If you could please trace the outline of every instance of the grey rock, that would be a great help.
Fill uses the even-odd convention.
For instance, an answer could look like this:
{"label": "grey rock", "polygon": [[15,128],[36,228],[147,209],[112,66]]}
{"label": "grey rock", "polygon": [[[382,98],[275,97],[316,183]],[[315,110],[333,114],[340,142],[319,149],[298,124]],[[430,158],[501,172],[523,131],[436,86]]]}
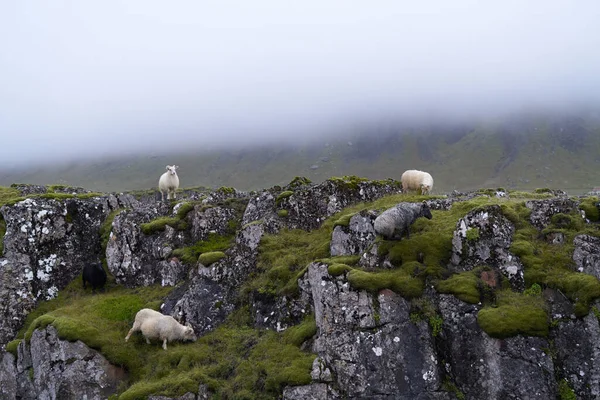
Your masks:
{"label": "grey rock", "polygon": [[600,280],[600,238],[587,235],[579,235],[574,238],[574,243],[575,247],[573,255],[573,259],[579,272],[583,272],[594,276]]}
{"label": "grey rock", "polygon": [[451,260],[449,268],[455,271],[467,271],[481,265],[486,265],[496,269],[508,279],[515,290],[524,290],[523,265],[517,256],[511,253],[509,249],[515,228],[510,221],[503,216],[500,206],[494,205],[470,212],[463,218],[458,221],[456,229],[453,234],[452,244],[453,246]]}
{"label": "grey rock", "polygon": [[[119,383],[127,378],[126,372],[122,369],[112,365],[99,353],[89,348],[80,341],[70,342],[59,339],[55,330],[51,325],[44,329],[34,331],[29,345],[21,341],[18,350],[19,356],[17,360],[10,354],[4,353],[0,367],[0,393],[3,399],[42,400],[66,399],[78,400],[83,398],[92,399],[105,399],[116,392]],[[7,393],[5,397],[3,391]]]}
{"label": "grey rock", "polygon": [[176,397],[156,396],[150,396],[149,395],[148,400],[197,400],[197,398],[195,394],[189,392],[181,396]]}
{"label": "grey rock", "polygon": [[569,319],[561,320],[556,329],[552,331],[552,337],[557,354],[559,376],[566,380],[579,399],[600,399],[600,330],[598,318],[591,313],[582,319]]}
{"label": "grey rock", "polygon": [[467,399],[552,399],[557,397],[557,387],[554,377],[554,365],[551,357],[543,351],[551,346],[544,338],[518,336],[503,340],[491,338],[478,327],[477,320],[478,306],[464,303],[449,295],[440,295],[439,308],[443,321],[443,333],[441,339],[441,348],[444,349],[440,357],[446,360],[445,368],[455,384]]}
{"label": "grey rock", "polygon": [[301,386],[287,387],[284,389],[283,396],[283,400],[329,400],[339,398],[333,396],[328,393],[328,386],[323,383],[313,383],[313,384]]}
{"label": "grey rock", "polygon": [[415,323],[409,321],[410,304],[392,291],[384,291],[377,297],[382,315],[380,323],[376,322],[373,296],[363,291],[357,292],[352,289],[342,276],[333,277],[328,274],[326,265],[317,263],[309,265],[308,274],[314,305],[318,334],[312,349],[322,358],[319,362],[331,370],[337,386],[341,388],[348,398],[373,398],[377,399],[392,398],[425,398],[440,390],[441,381],[433,340],[426,322]]}
{"label": "grey rock", "polygon": [[111,211],[134,201],[130,196],[104,196],[86,199],[70,198],[60,201],[53,199],[30,198],[9,206],[0,207],[0,212],[6,224],[6,233],[4,237],[4,257],[0,259],[0,294],[3,299],[0,309],[3,317],[0,321],[0,343],[5,343],[11,339],[24,321],[29,311],[40,301],[54,298],[60,290],[80,274],[84,266],[99,261],[101,257],[101,248],[99,230],[102,223]]}
{"label": "grey rock", "polygon": [[557,198],[542,200],[530,200],[525,203],[527,208],[531,209],[530,222],[536,227],[541,230],[550,224],[552,216],[559,213],[567,214],[578,209],[579,202],[566,198]]}
{"label": "grey rock", "polygon": [[348,227],[342,226],[336,226],[333,231],[330,246],[330,252],[331,256],[357,255],[362,253],[373,244],[376,238],[376,234],[373,225],[376,216],[373,212],[365,211],[361,211],[350,218]]}

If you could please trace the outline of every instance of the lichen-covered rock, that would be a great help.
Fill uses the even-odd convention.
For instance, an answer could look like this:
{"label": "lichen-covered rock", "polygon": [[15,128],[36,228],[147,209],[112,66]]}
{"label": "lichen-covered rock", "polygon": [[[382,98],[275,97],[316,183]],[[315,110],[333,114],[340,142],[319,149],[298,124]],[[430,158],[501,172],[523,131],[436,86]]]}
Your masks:
{"label": "lichen-covered rock", "polygon": [[309,385],[288,387],[285,388],[283,394],[283,400],[329,400],[338,399],[339,397],[330,392],[327,385],[323,383],[314,383]]}
{"label": "lichen-covered rock", "polygon": [[0,343],[5,343],[12,338],[25,319],[29,311],[41,300],[51,299],[80,273],[85,265],[99,261],[102,255],[99,231],[101,224],[112,210],[136,202],[129,196],[104,196],[86,199],[70,198],[62,200],[37,198],[24,200],[10,206],[3,206],[0,211],[6,224],[6,233],[4,237],[4,257],[0,259],[0,293],[3,299],[0,309],[4,318],[0,318]]}
{"label": "lichen-covered rock", "polygon": [[558,375],[568,382],[569,387],[573,389],[578,399],[600,399],[600,330],[598,318],[591,313],[582,319],[570,319],[566,318],[560,321],[552,334],[553,343],[557,353]]}
{"label": "lichen-covered rock", "polygon": [[[89,348],[81,341],[71,342],[59,339],[55,330],[51,325],[43,329],[34,330],[29,345],[22,341],[18,348],[19,356],[17,360],[11,355],[5,353],[0,366],[0,378],[2,399],[43,400],[60,399],[71,400],[90,399],[105,399],[116,393],[118,384],[128,377],[122,368],[111,365],[101,354],[94,350]],[[3,391],[8,392],[5,397]]]}
{"label": "lichen-covered rock", "polygon": [[433,340],[427,322],[410,322],[410,303],[389,290],[382,291],[377,298],[380,309],[379,323],[372,295],[365,292],[353,290],[343,276],[333,277],[329,275],[325,264],[313,263],[308,270],[311,294],[314,301],[315,316],[318,332],[312,349],[323,359],[322,368],[329,368],[337,386],[345,398],[369,398],[374,399],[397,398],[401,399],[425,398],[439,391],[442,383]]}
{"label": "lichen-covered rock", "polygon": [[545,353],[551,344],[544,338],[518,336],[503,340],[491,338],[478,327],[477,320],[479,306],[465,303],[449,295],[439,295],[439,309],[444,322],[440,341],[442,352],[438,357],[445,360],[447,372],[458,389],[467,399],[554,399],[557,395],[557,387],[554,377],[554,366],[551,356]]}
{"label": "lichen-covered rock", "polygon": [[503,216],[500,206],[494,205],[472,211],[458,221],[456,229],[453,234],[451,262],[449,266],[453,271],[467,271],[482,265],[486,265],[496,269],[508,279],[515,290],[523,290],[524,284],[523,265],[517,256],[511,253],[509,249],[515,228],[511,222]]}
{"label": "lichen-covered rock", "polygon": [[343,226],[339,225],[334,228],[330,245],[330,256],[357,255],[362,254],[368,247],[372,245],[376,237],[376,235],[373,224],[376,217],[375,213],[367,211],[361,211],[351,217],[347,226]]}
{"label": "lichen-covered rock", "polygon": [[578,271],[595,276],[596,278],[600,279],[600,238],[588,235],[579,235],[574,238],[574,243],[575,247],[573,255],[573,259],[577,267]]}
{"label": "lichen-covered rock", "polygon": [[526,207],[532,210],[530,216],[530,222],[540,230],[545,228],[550,224],[552,216],[559,213],[568,214],[578,209],[579,202],[566,198],[555,198],[543,200],[532,200],[526,201]]}
{"label": "lichen-covered rock", "polygon": [[187,268],[178,261],[168,257],[174,248],[183,246],[185,239],[182,233],[167,225],[163,231],[155,234],[146,235],[141,230],[141,224],[150,222],[163,214],[165,210],[158,207],[141,205],[130,210],[124,211],[117,215],[113,221],[111,231],[106,250],[106,259],[109,270],[117,282],[128,287],[146,286],[158,283],[165,285],[173,285],[180,281],[186,276]]}
{"label": "lichen-covered rock", "polygon": [[399,181],[392,180],[378,181],[370,181],[354,177],[346,177],[344,178],[333,178],[316,185],[308,185],[295,189],[291,195],[280,199],[278,207],[287,210],[288,214],[285,220],[285,225],[291,229],[297,229],[312,230],[318,228],[326,218],[340,211],[347,206],[355,203],[372,201],[385,195],[399,192],[401,185]]}

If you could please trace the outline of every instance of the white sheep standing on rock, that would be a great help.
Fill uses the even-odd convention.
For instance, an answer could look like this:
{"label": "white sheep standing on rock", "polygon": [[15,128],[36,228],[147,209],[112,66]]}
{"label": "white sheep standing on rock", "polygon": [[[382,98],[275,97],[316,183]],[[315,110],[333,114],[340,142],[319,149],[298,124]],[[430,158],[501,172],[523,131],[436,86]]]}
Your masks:
{"label": "white sheep standing on rock", "polygon": [[150,339],[158,339],[162,341],[164,350],[167,350],[167,342],[176,340],[189,341],[196,341],[196,336],[192,327],[183,325],[176,321],[172,316],[166,315],[151,309],[145,308],[137,312],[134,323],[132,327],[125,338],[125,341],[128,341],[131,335],[137,331],[141,331],[148,344],[150,344]]}
{"label": "white sheep standing on rock", "polygon": [[429,206],[424,200],[422,203],[416,203],[402,202],[385,211],[374,220],[374,228],[376,233],[381,235],[386,239],[401,239],[405,232],[408,239],[409,236],[409,228],[420,216],[431,220],[432,216]]}
{"label": "white sheep standing on rock", "polygon": [[428,173],[423,171],[417,170],[407,170],[402,174],[401,179],[403,191],[418,191],[420,190],[423,195],[429,194],[433,187],[433,180],[432,176]]}
{"label": "white sheep standing on rock", "polygon": [[159,183],[159,189],[161,193],[161,199],[164,203],[164,192],[168,193],[167,194],[167,200],[176,198],[175,192],[179,186],[179,179],[176,171],[179,167],[175,165],[167,165],[166,167],[167,171],[160,176]]}

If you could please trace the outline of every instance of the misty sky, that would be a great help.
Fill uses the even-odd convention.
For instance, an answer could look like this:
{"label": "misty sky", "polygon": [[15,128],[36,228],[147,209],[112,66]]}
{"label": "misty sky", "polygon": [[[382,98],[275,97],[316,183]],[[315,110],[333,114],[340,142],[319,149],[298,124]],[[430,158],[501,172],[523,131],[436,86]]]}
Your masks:
{"label": "misty sky", "polygon": [[128,0],[68,1],[0,0],[0,168],[62,157],[90,157],[124,151],[162,152],[161,148],[190,147],[313,136],[340,129],[357,118],[426,114],[433,111],[452,115],[517,109],[530,105],[559,107],[574,102],[598,101],[600,97],[600,0],[528,1],[348,1],[329,0],[280,1],[200,1]]}

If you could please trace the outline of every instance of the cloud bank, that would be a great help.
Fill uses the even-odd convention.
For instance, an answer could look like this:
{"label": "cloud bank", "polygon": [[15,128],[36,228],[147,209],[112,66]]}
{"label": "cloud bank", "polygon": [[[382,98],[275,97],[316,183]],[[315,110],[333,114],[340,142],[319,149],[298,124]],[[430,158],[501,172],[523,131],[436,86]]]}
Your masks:
{"label": "cloud bank", "polygon": [[450,116],[495,113],[529,107],[564,107],[574,104],[598,104],[600,97],[600,4],[596,1],[519,1],[487,2],[462,0],[410,2],[386,1],[365,2],[329,1],[280,2],[271,0],[202,2],[187,0],[168,2],[153,0],[106,1],[3,2],[0,6],[0,122],[2,150],[0,167],[132,152],[158,152],[179,148],[204,148],[319,137],[330,132],[338,132],[354,120],[395,116],[399,118],[434,113]]}

